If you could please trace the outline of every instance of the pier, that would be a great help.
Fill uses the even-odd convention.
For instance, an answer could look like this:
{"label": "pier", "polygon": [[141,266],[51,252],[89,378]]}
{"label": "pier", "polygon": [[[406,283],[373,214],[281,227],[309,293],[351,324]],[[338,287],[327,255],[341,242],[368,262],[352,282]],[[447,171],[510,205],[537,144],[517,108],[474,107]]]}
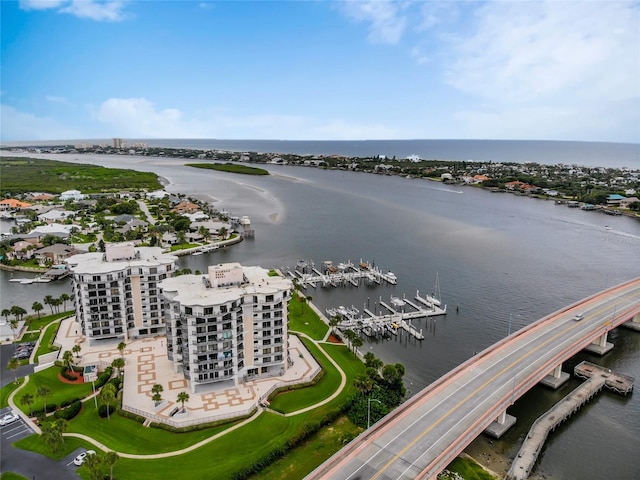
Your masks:
{"label": "pier", "polygon": [[574,368],[574,375],[580,378],[586,378],[585,382],[575,389],[534,422],[506,477],[509,480],[523,480],[528,478],[542,449],[545,441],[551,431],[576,412],[587,402],[605,387],[617,393],[625,395],[632,391],[634,379],[628,376],[614,373],[609,369],[587,362],[582,362]]}
{"label": "pier", "polygon": [[[378,315],[367,308],[363,308],[363,316],[356,307],[347,308],[343,306],[336,308],[327,308],[326,312],[329,317],[340,316],[338,328],[342,330],[349,329],[360,332],[371,338],[378,338],[389,334],[397,335],[400,328],[419,340],[424,340],[422,329],[417,329],[412,325],[411,320],[446,315],[446,305],[441,309],[440,301],[430,296],[422,297],[416,291],[416,299],[420,303],[415,303],[405,297],[401,298],[392,296],[389,304],[383,301],[381,297],[377,303],[388,313]],[[410,311],[406,311],[406,306],[412,307]],[[398,310],[401,306],[403,311]]]}
{"label": "pier", "polygon": [[397,283],[397,277],[391,272],[383,272],[381,269],[361,260],[357,267],[351,262],[339,263],[336,267],[332,261],[323,261],[323,272],[315,267],[315,262],[300,261],[294,270],[284,269],[287,275],[297,280],[300,287],[304,289],[308,287],[316,288],[318,285],[322,287],[332,287],[345,286],[349,284],[356,287],[362,282],[368,285],[377,284],[384,282],[394,285]]}

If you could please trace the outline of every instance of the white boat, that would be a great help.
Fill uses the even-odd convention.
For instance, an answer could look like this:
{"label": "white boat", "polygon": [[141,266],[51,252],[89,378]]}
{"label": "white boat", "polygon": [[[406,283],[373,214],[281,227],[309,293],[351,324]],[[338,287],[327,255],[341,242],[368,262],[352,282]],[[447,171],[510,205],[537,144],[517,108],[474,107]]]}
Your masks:
{"label": "white boat", "polygon": [[394,284],[397,282],[397,277],[394,273],[389,271],[390,272],[387,272],[385,276],[388,282]]}
{"label": "white boat", "polygon": [[20,284],[30,284],[34,283],[35,279],[25,278],[23,279],[21,279]]}
{"label": "white boat", "polygon": [[392,305],[393,305],[397,307],[401,307],[406,305],[406,302],[398,297],[394,297],[392,296],[390,301]]}
{"label": "white boat", "polygon": [[196,251],[198,252],[194,252],[190,255],[194,256],[201,255],[205,252],[201,251]]}

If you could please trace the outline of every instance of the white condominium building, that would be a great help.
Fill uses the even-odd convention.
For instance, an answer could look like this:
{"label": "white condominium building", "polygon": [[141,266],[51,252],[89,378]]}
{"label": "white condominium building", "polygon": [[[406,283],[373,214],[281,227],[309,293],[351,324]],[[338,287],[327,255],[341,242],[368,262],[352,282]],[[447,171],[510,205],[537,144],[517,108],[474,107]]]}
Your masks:
{"label": "white condominium building", "polygon": [[260,267],[243,267],[238,262],[209,266],[207,275],[184,275],[166,279],[160,284],[165,300],[165,318],[167,322],[167,341],[168,357],[173,361],[176,372],[182,371],[186,379],[190,380],[192,394],[196,392],[196,386],[221,382],[237,385],[253,378],[283,374],[288,367],[287,344],[287,312],[292,286],[290,281],[280,276],[269,276],[267,270]]}
{"label": "white condominium building", "polygon": [[126,340],[146,336],[152,336],[165,333],[165,322],[163,316],[163,300],[158,283],[174,274],[177,257],[163,253],[160,247],[136,247],[132,244],[107,244],[104,253],[100,252],[81,254],[70,257],[66,261],[72,274],[72,281],[77,321],[81,324],[82,332],[92,345],[98,340],[116,338]]}

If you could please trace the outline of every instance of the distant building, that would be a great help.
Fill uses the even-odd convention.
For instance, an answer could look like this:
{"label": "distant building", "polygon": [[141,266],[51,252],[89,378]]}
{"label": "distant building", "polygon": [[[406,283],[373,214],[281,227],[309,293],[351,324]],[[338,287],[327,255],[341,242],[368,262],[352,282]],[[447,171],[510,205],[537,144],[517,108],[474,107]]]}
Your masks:
{"label": "distant building", "polygon": [[4,211],[17,210],[27,208],[32,206],[32,204],[27,202],[23,202],[16,199],[11,198],[0,201],[0,211]]}
{"label": "distant building", "polygon": [[82,200],[86,197],[80,191],[76,190],[67,190],[69,191],[62,192],[59,198],[60,198],[61,201],[74,200]]}
{"label": "distant building", "polygon": [[126,142],[124,142],[122,138],[113,138],[112,140],[112,144],[113,148],[117,149],[121,149],[125,147],[123,146],[126,146]]}
{"label": "distant building", "polygon": [[209,266],[207,275],[183,275],[167,279],[160,284],[165,300],[165,317],[167,321],[167,352],[176,372],[182,372],[191,385],[191,391],[195,393],[197,386],[223,382],[234,386],[257,377],[283,374],[288,367],[287,344],[287,314],[292,285],[289,279],[268,276],[268,271],[260,267],[243,267],[238,262]]}
{"label": "distant building", "polygon": [[76,255],[66,260],[72,275],[73,292],[75,297],[76,317],[84,334],[91,344],[104,339],[125,339],[164,334],[165,326],[163,315],[164,304],[159,287],[160,282],[172,276],[176,268],[177,257],[163,253],[160,247],[136,247],[132,244],[107,244],[105,253],[99,252]]}

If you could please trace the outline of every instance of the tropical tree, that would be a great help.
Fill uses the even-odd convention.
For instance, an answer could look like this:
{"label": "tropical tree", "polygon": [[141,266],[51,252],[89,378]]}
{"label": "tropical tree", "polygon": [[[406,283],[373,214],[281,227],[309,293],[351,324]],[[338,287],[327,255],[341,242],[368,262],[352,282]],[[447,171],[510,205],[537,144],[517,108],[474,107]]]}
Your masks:
{"label": "tropical tree", "polygon": [[88,455],[86,456],[83,464],[89,472],[89,478],[92,480],[101,480],[103,476],[102,468],[103,466],[103,462],[101,458],[96,454],[92,455]]}
{"label": "tropical tree", "polygon": [[209,229],[204,226],[200,226],[198,230],[198,233],[207,241],[210,235],[210,233]]}
{"label": "tropical tree", "polygon": [[44,411],[45,417],[47,413],[46,410],[46,400],[51,393],[51,391],[48,387],[44,386],[41,386],[37,388],[36,395],[44,400]]}
{"label": "tropical tree", "polygon": [[352,344],[354,354],[355,354],[357,349],[363,345],[363,341],[360,337],[356,335],[351,342],[351,346]]}
{"label": "tropical tree", "polygon": [[39,302],[37,301],[32,304],[32,310],[36,312],[38,316],[38,319],[40,319],[41,315],[40,313],[44,308],[42,304]]}
{"label": "tropical tree", "polygon": [[75,353],[77,358],[79,358],[79,352],[80,352],[82,348],[81,345],[77,344],[75,344],[72,349],[73,353]]}
{"label": "tropical tree", "polygon": [[376,371],[380,370],[383,366],[384,365],[382,361],[383,360],[381,360],[375,356],[375,354],[371,352],[367,352],[364,356],[365,364],[367,368],[372,368],[376,370]]}
{"label": "tropical tree", "polygon": [[66,293],[62,293],[60,297],[59,298],[60,302],[61,300],[63,304],[63,310],[66,311],[66,302],[70,300],[72,300],[71,299],[70,295]]}
{"label": "tropical tree", "polygon": [[17,318],[15,318],[10,320],[10,327],[13,333],[14,341],[16,340],[16,331],[18,327],[18,322]]}
{"label": "tropical tree", "polygon": [[307,301],[307,297],[303,295],[298,297],[298,300],[301,306],[301,315],[304,311],[304,305]]}
{"label": "tropical tree", "polygon": [[31,414],[31,406],[36,401],[31,393],[24,393],[20,398],[19,400],[21,404],[26,406],[29,410],[29,414]]}
{"label": "tropical tree", "polygon": [[68,425],[66,421],[62,419],[51,422],[45,422],[41,427],[42,436],[44,441],[51,449],[55,453],[56,453],[60,445],[64,443],[63,432],[67,430]]}
{"label": "tropical tree", "polygon": [[359,374],[354,378],[353,383],[356,388],[363,394],[369,393],[373,388],[375,384],[374,380],[366,374]]}
{"label": "tropical tree", "polygon": [[71,371],[73,370],[73,361],[74,363],[73,355],[72,351],[68,350],[65,350],[62,357],[66,365],[68,370]]}
{"label": "tropical tree", "polygon": [[225,227],[221,227],[218,231],[218,236],[223,239],[223,240],[227,238],[228,234],[228,229]]}
{"label": "tropical tree", "polygon": [[121,355],[121,357],[124,357],[124,351],[126,347],[126,343],[124,342],[120,342],[117,346],[117,348],[119,351]]}
{"label": "tropical tree", "polygon": [[[336,328],[339,324],[341,320],[341,318],[335,315],[331,317],[329,321],[329,325],[331,326],[332,332],[335,336],[336,330]],[[367,352],[370,353],[372,352]]]}
{"label": "tropical tree", "polygon": [[51,304],[55,307],[56,313],[59,313],[60,311],[59,307],[62,305],[62,300],[59,298],[53,298],[51,302]]}
{"label": "tropical tree", "polygon": [[17,369],[20,367],[21,363],[19,359],[15,357],[12,357],[7,364],[7,369],[9,370],[13,370],[14,372],[14,383],[18,384],[17,383]]}
{"label": "tropical tree", "polygon": [[49,306],[51,310],[51,314],[55,313],[54,312],[53,310],[53,306],[52,302],[54,299],[52,295],[48,295],[44,298],[43,302],[45,305],[49,305]]}
{"label": "tropical tree", "polygon": [[163,386],[159,384],[156,384],[152,387],[151,392],[153,393],[152,398],[156,406],[162,401],[162,398],[161,394],[163,391]]}
{"label": "tropical tree", "polygon": [[103,403],[107,405],[107,410],[108,420],[110,420],[110,412],[111,408],[116,396],[116,390],[115,386],[111,383],[106,383],[102,388],[100,392],[100,397]]}
{"label": "tropical tree", "polygon": [[119,377],[121,373],[121,372],[125,365],[125,360],[121,357],[117,358],[112,361],[111,366],[116,369],[117,375]]}
{"label": "tropical tree", "polygon": [[186,402],[189,400],[189,395],[187,392],[183,391],[177,395],[177,401],[181,403],[182,405],[182,409],[183,413],[185,411],[184,404]]}
{"label": "tropical tree", "polygon": [[1,315],[5,317],[5,322],[9,321],[8,320],[9,315],[11,315],[11,311],[10,310],[5,308],[6,309],[2,309]]}
{"label": "tropical tree", "polygon": [[104,464],[104,465],[108,467],[110,472],[110,480],[113,480],[113,468],[115,464],[116,464],[120,457],[119,456],[115,451],[109,451],[104,454],[102,460]]}

